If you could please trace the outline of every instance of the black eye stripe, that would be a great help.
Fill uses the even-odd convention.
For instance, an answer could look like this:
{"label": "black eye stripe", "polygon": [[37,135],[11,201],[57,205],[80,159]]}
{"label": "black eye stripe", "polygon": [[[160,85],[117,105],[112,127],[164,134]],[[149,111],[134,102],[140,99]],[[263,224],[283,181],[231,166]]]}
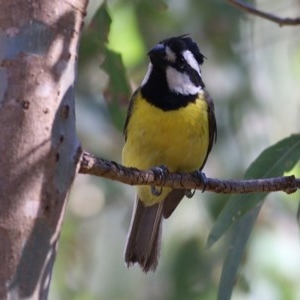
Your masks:
{"label": "black eye stripe", "polygon": [[187,65],[187,62],[185,58],[180,54],[179,57],[178,57],[180,62],[182,63],[186,63]]}
{"label": "black eye stripe", "polygon": [[177,55],[181,53],[186,50],[189,50],[194,56],[199,65],[203,64],[203,60],[204,56],[200,51],[197,44],[188,36],[186,35],[182,35],[182,36],[170,38],[162,41],[160,43],[165,45],[166,46],[167,46]]}
{"label": "black eye stripe", "polygon": [[205,87],[204,83],[200,74],[192,67],[188,64],[184,58],[184,62],[183,64],[178,62],[178,60],[174,63],[168,64],[179,72],[186,74],[190,79],[193,84],[197,87],[201,86],[203,88]]}
{"label": "black eye stripe", "polygon": [[187,62],[182,55],[178,55],[176,60],[174,64],[173,62],[174,69],[175,68],[179,70],[184,70],[185,66],[189,64]]}
{"label": "black eye stripe", "polygon": [[189,73],[188,71],[187,73],[191,81],[194,85],[198,87],[201,86],[203,88],[205,87],[204,82],[203,82],[201,77],[199,73],[197,71],[190,67]]}
{"label": "black eye stripe", "polygon": [[177,61],[169,63],[170,66],[182,72],[183,71],[188,73],[192,71],[197,73],[198,75],[198,72],[188,63],[184,57],[180,54],[181,55],[177,55],[176,60]]}

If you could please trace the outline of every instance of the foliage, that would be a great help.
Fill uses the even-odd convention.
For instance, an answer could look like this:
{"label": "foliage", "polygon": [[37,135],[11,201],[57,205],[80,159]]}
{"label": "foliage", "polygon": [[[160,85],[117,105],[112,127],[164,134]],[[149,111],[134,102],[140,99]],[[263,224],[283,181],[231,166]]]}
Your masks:
{"label": "foliage", "polygon": [[[224,233],[229,227],[233,225],[232,234],[231,234],[221,276],[218,299],[230,299],[235,282],[238,266],[244,253],[244,249],[258,215],[262,207],[263,202],[268,194],[258,193],[257,194],[239,195],[232,195],[224,207],[215,222],[207,241],[207,246],[211,247]],[[298,134],[285,139],[263,151],[259,157],[251,164],[245,174],[244,179],[280,177],[293,168],[300,158],[300,135]]]}

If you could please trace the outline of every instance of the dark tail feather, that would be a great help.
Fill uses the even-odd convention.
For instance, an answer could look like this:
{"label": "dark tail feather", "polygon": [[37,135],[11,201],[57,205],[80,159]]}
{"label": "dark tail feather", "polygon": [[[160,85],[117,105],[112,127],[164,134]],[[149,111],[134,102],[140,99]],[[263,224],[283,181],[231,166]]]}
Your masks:
{"label": "dark tail feather", "polygon": [[181,189],[173,189],[164,200],[163,209],[163,216],[164,218],[168,218],[173,212],[180,202],[184,196],[185,194],[185,190]]}
{"label": "dark tail feather", "polygon": [[160,247],[163,203],[156,204],[152,206],[146,207],[137,197],[135,204],[128,237],[125,249],[125,261],[128,267],[137,262],[142,268],[144,272],[148,272],[150,270],[155,271],[157,266]]}

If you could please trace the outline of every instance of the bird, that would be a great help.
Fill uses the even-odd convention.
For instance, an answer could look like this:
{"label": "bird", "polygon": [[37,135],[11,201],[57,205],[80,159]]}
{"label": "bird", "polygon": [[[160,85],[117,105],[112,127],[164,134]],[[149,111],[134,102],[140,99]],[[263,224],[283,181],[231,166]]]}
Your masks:
{"label": "bird", "polygon": [[[127,167],[133,167],[142,170],[152,169],[157,171],[166,169],[171,172],[191,172],[197,170],[203,175],[202,170],[207,160],[208,156],[217,137],[217,128],[213,101],[206,89],[202,78],[201,69],[205,56],[201,53],[197,43],[187,34],[165,39],[161,41],[148,52],[150,62],[143,80],[130,99],[124,129],[125,142],[122,152],[122,164]],[[155,271],[158,264],[161,242],[162,220],[169,217],[185,195],[191,197],[192,191],[167,187],[157,188],[143,185],[136,187],[136,197],[124,253],[125,262],[128,268],[137,262],[144,272]]]}

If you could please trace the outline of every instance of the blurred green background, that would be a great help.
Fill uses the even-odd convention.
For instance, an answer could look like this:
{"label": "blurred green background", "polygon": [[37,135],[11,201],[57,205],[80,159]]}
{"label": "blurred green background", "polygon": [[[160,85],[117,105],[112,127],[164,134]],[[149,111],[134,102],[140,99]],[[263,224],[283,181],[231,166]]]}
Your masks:
{"label": "blurred green background", "polygon": [[[166,37],[188,33],[196,40],[207,59],[202,68],[203,78],[210,95],[214,98],[218,125],[218,140],[212,151],[204,170],[208,177],[225,178],[241,178],[247,167],[264,149],[289,135],[300,131],[300,27],[280,27],[274,23],[247,15],[221,0],[184,1],[176,0],[163,1],[157,0],[108,1],[106,7],[100,0],[92,0],[89,5],[88,14],[80,48],[76,103],[77,132],[84,149],[100,157],[120,162],[123,143],[122,129],[130,94],[141,81],[148,65],[147,50]],[[123,260],[123,252],[135,194],[133,187],[86,175],[78,175],[74,183],[68,205],[57,256],[49,298],[53,300],[78,299],[86,300],[103,299],[150,299],[216,299],[219,280],[226,247],[226,236],[209,250],[205,248],[206,240],[215,218],[229,196],[198,192],[192,199],[184,200],[171,218],[164,222],[162,250],[157,271],[146,275],[137,267],[126,269]],[[268,196],[253,231],[240,269],[232,299],[285,299],[300,299],[300,254],[299,231],[295,217],[300,193],[287,196],[283,193],[273,193]],[[299,17],[300,3],[296,0],[260,0],[255,2],[258,8],[283,16]]]}

